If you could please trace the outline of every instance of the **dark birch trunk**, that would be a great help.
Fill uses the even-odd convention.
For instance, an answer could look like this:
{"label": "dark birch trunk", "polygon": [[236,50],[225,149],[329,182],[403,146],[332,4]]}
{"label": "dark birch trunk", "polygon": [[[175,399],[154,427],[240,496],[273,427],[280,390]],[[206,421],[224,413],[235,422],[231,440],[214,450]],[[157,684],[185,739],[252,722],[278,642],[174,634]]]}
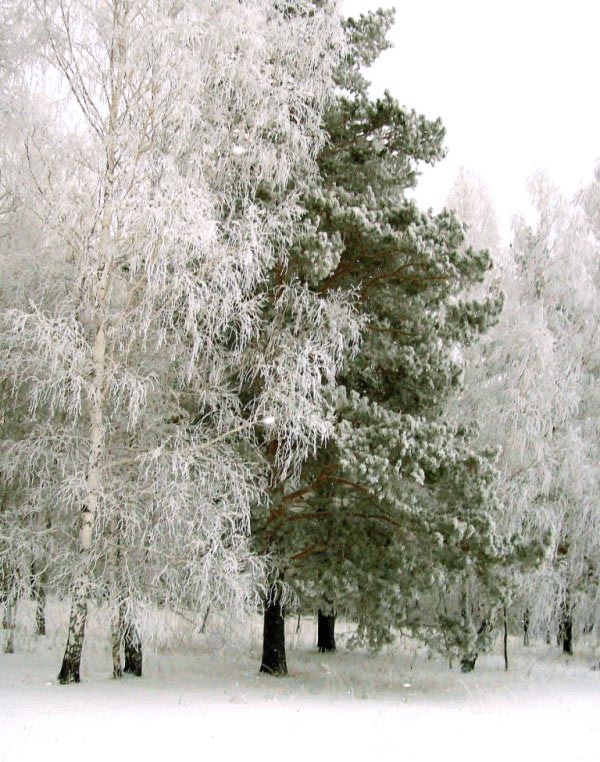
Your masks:
{"label": "dark birch trunk", "polygon": [[509,666],[508,655],[508,630],[507,611],[506,606],[503,609],[503,653],[504,657],[505,671],[508,671]]}
{"label": "dark birch trunk", "polygon": [[527,647],[530,645],[529,633],[530,619],[530,613],[528,608],[526,608],[524,613],[523,622],[523,645]]}
{"label": "dark birch trunk", "polygon": [[573,655],[573,624],[571,612],[565,612],[560,627],[563,654]]}
{"label": "dark birch trunk", "polygon": [[560,615],[561,617],[559,625],[558,638],[558,645],[562,645],[562,650],[564,654],[573,655],[573,609],[571,604],[569,591],[567,590],[561,606]]}
{"label": "dark birch trunk", "polygon": [[[48,577],[44,553],[33,559],[31,565],[31,583],[32,595],[36,605],[35,619],[36,625],[36,635],[41,636],[46,636],[46,588]],[[38,523],[41,530],[50,530],[52,525],[49,511],[42,511],[38,518]]]}
{"label": "dark birch trunk", "polygon": [[125,627],[123,635],[124,657],[124,673],[133,675],[138,677],[142,677],[142,665],[143,657],[141,637],[135,623],[129,618]]}
{"label": "dark birch trunk", "polygon": [[281,602],[281,592],[279,584],[271,585],[268,597],[264,604],[263,648],[260,672],[276,676],[283,676],[288,674],[285,647],[285,628],[284,611]]}
{"label": "dark birch trunk", "polygon": [[80,670],[81,658],[84,640],[88,605],[89,571],[85,570],[73,587],[68,637],[62,664],[58,677],[59,684],[80,683]]}
{"label": "dark birch trunk", "polygon": [[46,600],[46,586],[47,576],[45,571],[38,571],[39,565],[34,559],[31,566],[31,583],[32,595],[36,605],[35,617],[36,625],[36,634],[42,636],[46,636],[46,618],[45,614]]}
{"label": "dark birch trunk", "polygon": [[111,633],[111,649],[113,668],[113,678],[118,679],[122,677],[123,671],[121,652],[121,647],[123,639],[123,604],[119,603],[113,611]]}
{"label": "dark birch trunk", "polygon": [[211,605],[208,605],[205,611],[202,621],[200,629],[200,633],[204,634],[205,632],[211,609]]}
{"label": "dark birch trunk", "polygon": [[334,612],[328,615],[323,614],[321,609],[318,610],[318,639],[317,646],[320,653],[336,651],[335,634],[335,629],[336,613]]}
{"label": "dark birch trunk", "polygon": [[112,634],[112,644],[113,678],[120,679],[124,673],[142,677],[142,645],[138,629],[132,620],[130,612],[125,601],[121,600],[118,606],[118,612],[114,619]]}
{"label": "dark birch trunk", "polygon": [[108,555],[108,567],[109,585],[108,598],[111,617],[111,646],[113,669],[113,678],[118,679],[122,677],[123,673],[122,648],[127,614],[126,594],[123,585],[121,569],[121,523],[113,516],[109,522],[109,533],[110,539]]}
{"label": "dark birch trunk", "polygon": [[45,586],[42,582],[37,592],[36,603],[36,611],[35,615],[36,623],[36,634],[39,636],[46,636],[46,601]]}

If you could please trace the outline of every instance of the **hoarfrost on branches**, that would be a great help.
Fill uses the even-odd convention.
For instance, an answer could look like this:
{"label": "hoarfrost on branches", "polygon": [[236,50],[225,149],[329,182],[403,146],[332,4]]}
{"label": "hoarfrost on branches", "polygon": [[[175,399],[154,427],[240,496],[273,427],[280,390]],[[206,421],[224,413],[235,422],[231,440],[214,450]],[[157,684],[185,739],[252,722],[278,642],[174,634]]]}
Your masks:
{"label": "hoarfrost on branches", "polygon": [[[502,511],[500,529],[506,538],[532,536],[545,545],[545,561],[535,573],[530,570],[520,579],[522,587],[521,603],[532,631],[545,635],[577,610],[581,627],[598,621],[597,586],[590,582],[596,576],[600,527],[597,509],[597,429],[594,415],[598,373],[598,250],[593,239],[593,218],[584,202],[593,196],[593,186],[580,196],[580,204],[566,202],[545,175],[537,173],[527,185],[538,217],[533,226],[516,217],[512,248],[495,250],[499,284],[505,295],[505,309],[498,324],[482,342],[481,346],[466,351],[465,393],[461,400],[461,409],[467,401],[480,420],[480,441],[498,449]],[[471,226],[476,236],[481,224]]]}
{"label": "hoarfrost on branches", "polygon": [[[88,595],[107,593],[116,609],[150,600],[196,606],[204,598],[239,602],[258,563],[246,550],[250,507],[262,500],[264,484],[256,426],[271,419],[281,443],[278,470],[291,472],[331,430],[322,389],[340,364],[344,343],[357,341],[349,301],[339,297],[321,308],[300,290],[280,293],[276,309],[295,312],[298,326],[263,353],[255,351],[268,275],[292,238],[299,213],[297,183],[314,171],[314,158],[322,143],[322,111],[332,88],[331,76],[341,48],[341,29],[333,5],[295,2],[284,7],[266,0],[161,3],[149,0],[113,1],[102,4],[65,0],[35,0],[23,10],[18,2],[10,2],[8,15],[39,41],[25,61],[32,95],[42,106],[24,113],[13,160],[3,165],[2,188],[15,199],[9,224],[21,227],[29,217],[37,221],[39,237],[23,243],[24,266],[38,272],[26,294],[11,293],[1,317],[2,375],[11,392],[14,420],[26,410],[27,423],[11,430],[2,448],[2,477],[20,506],[53,516],[49,532],[62,558],[55,570],[72,584],[72,613],[67,656],[80,650]],[[262,390],[252,409],[246,409],[234,381],[240,370],[261,380]],[[263,185],[277,191],[277,203],[267,208],[257,196]]]}

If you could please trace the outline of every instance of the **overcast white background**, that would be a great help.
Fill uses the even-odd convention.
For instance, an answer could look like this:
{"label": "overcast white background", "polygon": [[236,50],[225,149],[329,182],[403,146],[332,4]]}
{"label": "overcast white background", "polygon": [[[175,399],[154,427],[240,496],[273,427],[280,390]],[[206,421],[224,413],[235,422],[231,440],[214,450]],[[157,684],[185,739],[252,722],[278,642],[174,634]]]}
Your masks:
{"label": "overcast white background", "polygon": [[446,128],[447,158],[432,169],[426,168],[420,180],[417,197],[423,205],[441,209],[461,165],[477,175],[487,184],[495,200],[502,234],[507,238],[513,213],[527,211],[526,180],[536,168],[544,169],[568,197],[590,179],[600,155],[600,4],[597,0],[572,0],[568,2],[542,2],[538,0],[412,0],[408,2],[376,0],[345,0],[341,7],[347,16],[382,7],[396,7],[396,23],[389,36],[394,44],[367,73],[376,95],[388,89],[403,104],[433,118],[440,116]]}

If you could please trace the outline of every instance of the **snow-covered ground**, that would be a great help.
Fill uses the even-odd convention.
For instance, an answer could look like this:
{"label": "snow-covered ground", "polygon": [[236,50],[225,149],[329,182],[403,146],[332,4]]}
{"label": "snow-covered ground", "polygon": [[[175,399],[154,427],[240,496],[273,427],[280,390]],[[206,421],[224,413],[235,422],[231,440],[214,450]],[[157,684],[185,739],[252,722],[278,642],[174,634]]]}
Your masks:
{"label": "snow-covered ground", "polygon": [[600,659],[600,650],[589,642],[572,658],[565,657],[555,648],[538,642],[527,649],[511,638],[511,669],[505,674],[500,652],[480,658],[475,673],[465,675],[411,643],[403,642],[378,655],[340,650],[336,654],[320,655],[314,649],[316,622],[305,618],[297,634],[294,621],[289,621],[288,679],[257,675],[260,653],[259,620],[211,624],[204,635],[181,632],[179,643],[157,646],[145,656],[145,678],[110,679],[110,654],[101,616],[91,617],[80,685],[60,686],[56,681],[65,638],[64,609],[50,607],[49,635],[39,639],[29,631],[32,614],[22,605],[17,636],[17,654],[0,656],[0,761],[136,760],[258,760],[346,762],[350,760],[408,762],[415,760],[512,760],[559,760],[565,762],[600,760],[600,673],[589,668]]}

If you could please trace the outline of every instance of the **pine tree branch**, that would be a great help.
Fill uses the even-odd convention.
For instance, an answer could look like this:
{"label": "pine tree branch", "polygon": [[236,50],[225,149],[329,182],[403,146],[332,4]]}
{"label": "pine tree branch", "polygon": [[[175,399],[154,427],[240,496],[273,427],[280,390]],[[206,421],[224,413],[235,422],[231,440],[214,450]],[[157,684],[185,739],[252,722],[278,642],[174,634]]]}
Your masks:
{"label": "pine tree branch", "polygon": [[401,329],[389,327],[385,327],[375,326],[370,323],[367,327],[367,330],[385,333],[395,334],[399,334],[405,336],[409,338],[418,338],[418,334],[405,331]]}
{"label": "pine tree branch", "polygon": [[322,510],[313,511],[313,512],[298,514],[292,514],[288,515],[283,519],[287,522],[292,522],[306,520],[329,518],[333,515],[331,511]]}
{"label": "pine tree branch", "polygon": [[382,280],[388,280],[397,276],[411,266],[412,263],[407,262],[394,269],[392,271],[375,276],[368,281],[362,288],[360,296],[360,302],[363,303],[366,299],[369,290]]}
{"label": "pine tree branch", "polygon": [[297,553],[290,557],[290,561],[296,561],[301,560],[306,557],[315,553],[321,552],[327,549],[325,545],[314,545],[305,548],[301,551]]}
{"label": "pine tree branch", "polygon": [[351,262],[347,261],[341,261],[332,275],[327,278],[320,289],[320,294],[325,296],[332,286],[344,275],[350,271],[351,267]]}
{"label": "pine tree branch", "polygon": [[328,480],[335,483],[343,484],[352,487],[355,489],[364,493],[369,493],[368,489],[362,485],[358,483],[338,477],[332,477]]}
{"label": "pine tree branch", "polygon": [[333,473],[340,467],[340,463],[332,463],[334,464],[329,464],[323,467],[312,483],[305,487],[288,494],[283,497],[282,502],[287,502],[292,501],[314,490],[325,481],[332,481],[332,479],[328,479],[329,474]]}

